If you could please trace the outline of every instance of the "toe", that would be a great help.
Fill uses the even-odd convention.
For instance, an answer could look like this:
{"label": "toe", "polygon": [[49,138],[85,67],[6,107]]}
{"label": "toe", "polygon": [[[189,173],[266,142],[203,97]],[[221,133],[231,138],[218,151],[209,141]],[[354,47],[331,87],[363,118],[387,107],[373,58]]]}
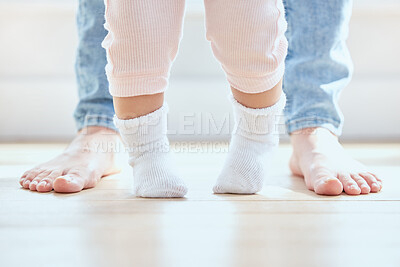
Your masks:
{"label": "toe", "polygon": [[373,173],[369,172],[368,173],[372,175],[376,178],[378,182],[382,183],[382,181],[379,176]]}
{"label": "toe", "polygon": [[336,178],[334,177],[325,177],[327,178],[322,178],[318,180],[314,183],[314,189],[315,193],[322,195],[338,195],[342,193],[343,191],[343,187],[342,183]]}
{"label": "toe", "polygon": [[381,190],[381,186],[378,181],[375,177],[375,176],[369,173],[362,173],[358,174],[363,178],[365,179],[365,180],[368,184],[371,189],[372,190],[370,191],[375,193],[380,191]]}
{"label": "toe", "polygon": [[39,180],[35,179],[34,180],[33,179],[31,183],[30,181],[29,188],[31,191],[36,191],[36,187],[38,183],[38,181]]}
{"label": "toe", "polygon": [[367,182],[366,182],[364,178],[357,174],[352,174],[351,176],[361,190],[361,194],[366,194],[370,193],[371,189]]}
{"label": "toe", "polygon": [[37,185],[47,176],[39,176],[41,177],[37,177],[31,181],[29,185],[29,189],[32,191],[37,191]]}
{"label": "toe", "polygon": [[29,187],[30,182],[36,177],[34,177],[30,176],[29,174],[27,177],[26,175],[23,179],[22,177],[19,182],[23,188],[28,189]]}
{"label": "toe", "polygon": [[20,178],[19,182],[22,187],[23,187],[25,180],[26,180],[25,177],[21,177],[23,178]]}
{"label": "toe", "polygon": [[373,173],[369,172],[367,173],[371,175],[377,180],[377,184],[378,184],[380,188],[379,191],[382,190],[383,184],[382,180],[380,179],[378,175],[377,175]]}
{"label": "toe", "polygon": [[52,182],[53,184],[52,180],[47,177],[43,179],[36,185],[36,191],[41,192],[49,192],[53,189]]}
{"label": "toe", "polygon": [[54,182],[53,186],[55,191],[61,193],[69,193],[78,192],[80,191],[84,188],[84,184],[83,180],[78,177],[69,175],[65,175],[55,179]]}
{"label": "toe", "polygon": [[23,184],[23,188],[28,189],[29,187],[29,183],[30,185],[31,180],[27,179],[25,179]]}
{"label": "toe", "polygon": [[352,195],[359,195],[361,192],[361,190],[357,184],[351,177],[349,174],[339,174],[338,177],[341,182],[342,182],[344,190],[347,194]]}
{"label": "toe", "polygon": [[30,170],[24,173],[21,177],[20,181],[19,181],[22,187],[26,189],[30,188],[30,184],[32,181],[34,179],[39,175],[45,171],[46,170],[36,168],[31,170]]}
{"label": "toe", "polygon": [[36,188],[39,183],[45,178],[49,175],[50,171],[46,171],[48,172],[43,172],[36,177],[31,181],[29,185],[29,189],[32,191],[36,191]]}

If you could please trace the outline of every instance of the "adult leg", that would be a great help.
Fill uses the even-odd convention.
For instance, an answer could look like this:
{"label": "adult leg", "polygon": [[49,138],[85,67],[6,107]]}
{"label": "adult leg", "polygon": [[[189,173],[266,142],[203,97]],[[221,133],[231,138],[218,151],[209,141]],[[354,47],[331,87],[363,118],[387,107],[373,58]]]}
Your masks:
{"label": "adult leg", "polygon": [[349,83],[353,69],[351,58],[345,43],[348,35],[348,26],[351,15],[352,0],[333,0],[329,1],[309,0],[305,1],[285,0],[286,16],[288,23],[288,30],[286,34],[289,42],[289,48],[286,63],[286,71],[283,86],[287,96],[287,105],[285,109],[286,123],[293,147],[293,154],[289,164],[293,173],[304,177],[307,187],[318,194],[329,195],[339,195],[343,190],[348,194],[355,194],[377,192],[382,188],[381,180],[373,173],[369,172],[367,168],[347,155],[337,139],[341,133],[343,122],[343,116],[338,106],[338,100],[341,90]]}
{"label": "adult leg", "polygon": [[110,174],[117,171],[114,165],[113,153],[111,149],[115,147],[117,134],[116,129],[112,122],[114,112],[112,98],[108,91],[108,84],[104,69],[106,62],[106,55],[101,43],[106,34],[104,27],[104,2],[100,0],[80,0],[77,18],[79,41],[76,62],[76,72],[79,95],[79,101],[74,116],[77,126],[78,132],[77,136],[63,153],[50,161],[39,165],[23,174],[20,180],[22,186],[34,191],[45,192],[53,190],[60,192],[76,192],[86,188],[94,187],[102,176]]}

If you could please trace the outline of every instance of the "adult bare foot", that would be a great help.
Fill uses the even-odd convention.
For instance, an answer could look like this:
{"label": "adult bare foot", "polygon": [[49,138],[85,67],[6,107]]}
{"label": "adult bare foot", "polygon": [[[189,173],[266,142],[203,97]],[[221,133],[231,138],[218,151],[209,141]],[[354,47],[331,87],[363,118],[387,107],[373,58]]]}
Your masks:
{"label": "adult bare foot", "polygon": [[293,148],[293,152],[289,166],[294,175],[303,176],[308,189],[312,190],[321,195],[338,195],[344,192],[350,195],[366,194],[372,192],[379,192],[382,188],[382,180],[375,174],[369,171],[364,165],[350,157],[338,141],[337,137],[328,130],[324,128],[308,128],[291,133],[291,140]]}
{"label": "adult bare foot", "polygon": [[119,171],[114,162],[114,151],[111,150],[115,147],[117,139],[117,133],[111,129],[92,126],[94,127],[88,127],[79,132],[77,136],[62,154],[51,160],[37,166],[32,169],[25,172],[20,179],[20,184],[26,189],[41,192],[48,192],[54,189],[53,191],[67,193],[78,192],[84,189],[95,187],[101,177],[115,173]]}

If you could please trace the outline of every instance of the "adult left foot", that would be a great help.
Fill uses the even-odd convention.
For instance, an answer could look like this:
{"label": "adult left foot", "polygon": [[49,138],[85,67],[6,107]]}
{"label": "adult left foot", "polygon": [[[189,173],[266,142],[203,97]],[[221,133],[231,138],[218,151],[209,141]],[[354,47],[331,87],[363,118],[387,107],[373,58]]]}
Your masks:
{"label": "adult left foot", "polygon": [[307,128],[291,133],[291,141],[293,148],[293,153],[290,162],[290,168],[293,174],[304,177],[305,182],[308,188],[318,194],[325,195],[338,195],[344,192],[351,195],[367,194],[371,192],[379,192],[382,188],[382,180],[374,173],[369,171],[367,167],[350,157],[339,142],[337,137],[328,130],[324,128]]}
{"label": "adult left foot", "polygon": [[114,151],[111,149],[115,147],[117,140],[117,133],[111,129],[95,126],[90,126],[79,132],[75,138],[63,153],[49,161],[41,164],[25,172],[20,179],[20,183],[23,188],[33,191],[44,192],[48,192],[53,190],[57,192],[67,193],[78,192],[84,189],[95,187],[102,177],[119,172],[119,168],[115,166],[114,159]]}

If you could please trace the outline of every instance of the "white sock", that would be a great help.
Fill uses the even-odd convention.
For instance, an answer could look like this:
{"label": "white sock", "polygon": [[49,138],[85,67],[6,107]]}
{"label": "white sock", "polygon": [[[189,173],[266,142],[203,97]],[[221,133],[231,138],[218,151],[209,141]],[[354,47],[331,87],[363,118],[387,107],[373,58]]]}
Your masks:
{"label": "white sock", "polygon": [[141,197],[160,198],[183,197],[187,192],[187,188],[184,183],[177,175],[171,161],[169,151],[169,142],[166,135],[167,131],[167,116],[168,108],[166,104],[159,109],[146,115],[137,118],[126,120],[118,119],[115,115],[114,121],[129,152],[129,164],[133,167],[134,185],[134,191],[136,196]]}
{"label": "white sock", "polygon": [[223,168],[213,189],[215,193],[253,194],[261,190],[266,176],[267,176],[268,163],[272,160],[273,152],[279,143],[279,136],[276,130],[277,116],[284,108],[286,101],[286,96],[282,92],[282,95],[277,103],[272,106],[266,108],[256,109],[249,108],[244,106],[239,103],[231,96],[234,111],[235,123],[235,128],[231,140],[229,148],[229,152]]}

